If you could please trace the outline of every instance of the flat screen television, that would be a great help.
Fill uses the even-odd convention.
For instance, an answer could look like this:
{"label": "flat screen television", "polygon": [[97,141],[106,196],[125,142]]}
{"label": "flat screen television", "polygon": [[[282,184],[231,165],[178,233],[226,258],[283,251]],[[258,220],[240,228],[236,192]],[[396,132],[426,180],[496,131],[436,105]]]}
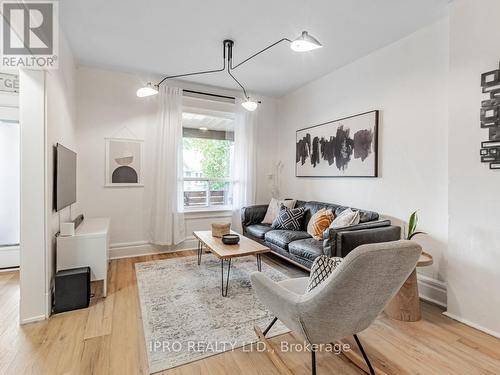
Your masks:
{"label": "flat screen television", "polygon": [[56,146],[55,155],[55,182],[54,207],[57,212],[68,206],[76,202],[76,177],[77,155],[75,152],[65,147],[58,143]]}

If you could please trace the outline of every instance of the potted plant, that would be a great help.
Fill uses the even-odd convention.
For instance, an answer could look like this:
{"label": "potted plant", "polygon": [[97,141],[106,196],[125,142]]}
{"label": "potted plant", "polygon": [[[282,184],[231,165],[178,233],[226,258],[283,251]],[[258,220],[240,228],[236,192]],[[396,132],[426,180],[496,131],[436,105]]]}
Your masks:
{"label": "potted plant", "polygon": [[407,232],[405,236],[407,240],[410,240],[415,236],[419,234],[425,234],[425,232],[419,231],[417,231],[418,217],[417,211],[414,211],[411,215],[409,219]]}

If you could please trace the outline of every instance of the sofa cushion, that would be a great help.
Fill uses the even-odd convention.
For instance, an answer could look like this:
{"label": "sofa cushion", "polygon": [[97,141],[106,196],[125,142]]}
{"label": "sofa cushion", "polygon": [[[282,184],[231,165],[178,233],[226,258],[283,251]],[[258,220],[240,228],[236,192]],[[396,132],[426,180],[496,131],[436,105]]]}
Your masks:
{"label": "sofa cushion", "polygon": [[319,255],[314,261],[311,267],[309,282],[307,287],[306,292],[309,292],[318,286],[325,281],[340,263],[342,262],[343,258],[335,257],[329,257],[325,255]]}
{"label": "sofa cushion", "polygon": [[[345,206],[341,206],[336,204],[313,201],[305,201],[297,200],[295,207],[304,207],[305,210],[302,227],[305,231],[308,223],[312,216],[318,211],[323,208],[332,210],[336,217],[340,215],[340,213],[349,207]],[[371,221],[378,220],[379,216],[377,212],[361,210],[356,208],[351,208],[356,211],[359,211],[360,215],[360,223],[363,223]]]}
{"label": "sofa cushion", "polygon": [[334,220],[334,216],[331,210],[321,209],[312,216],[307,225],[307,232],[314,238],[318,240],[323,239],[323,233],[329,226]]}
{"label": "sofa cushion", "polygon": [[301,229],[302,221],[304,214],[304,208],[302,207],[291,209],[283,205],[281,205],[278,215],[272,224],[272,229],[293,230],[298,231]]}
{"label": "sofa cushion", "polygon": [[[360,210],[356,208],[352,208],[353,211],[358,211],[360,215],[360,219],[359,222],[362,223],[378,220],[380,218],[379,217],[378,213],[371,211]],[[342,206],[338,206],[335,212],[334,212],[336,217],[340,215],[342,212],[351,207]]]}
{"label": "sofa cushion", "polygon": [[265,235],[265,240],[284,249],[288,249],[288,246],[291,242],[311,237],[307,232],[303,231],[281,230],[270,230]]}
{"label": "sofa cushion", "polygon": [[278,215],[280,208],[282,204],[287,207],[291,209],[293,209],[295,206],[296,201],[291,199],[279,200],[272,198],[268,206],[268,208],[264,218],[261,223],[264,224],[272,224]]}
{"label": "sofa cushion", "polygon": [[360,215],[359,211],[354,211],[350,208],[349,208],[339,213],[341,214],[334,219],[329,226],[329,228],[339,228],[356,225],[359,224],[360,220]]}
{"label": "sofa cushion", "polygon": [[271,230],[271,226],[267,224],[254,224],[246,227],[246,231],[251,235],[257,238],[264,239],[265,234],[269,231]]}
{"label": "sofa cushion", "polygon": [[316,213],[322,209],[331,210],[334,214],[339,206],[335,204],[330,204],[321,202],[311,201],[306,202],[304,201],[297,201],[295,207],[304,207],[305,211],[303,221],[303,227],[305,231],[312,216]]}
{"label": "sofa cushion", "polygon": [[288,245],[288,251],[292,254],[298,257],[312,261],[314,261],[318,256],[323,254],[323,245],[322,241],[316,240],[313,238],[309,238],[305,239],[298,240],[293,242]]}

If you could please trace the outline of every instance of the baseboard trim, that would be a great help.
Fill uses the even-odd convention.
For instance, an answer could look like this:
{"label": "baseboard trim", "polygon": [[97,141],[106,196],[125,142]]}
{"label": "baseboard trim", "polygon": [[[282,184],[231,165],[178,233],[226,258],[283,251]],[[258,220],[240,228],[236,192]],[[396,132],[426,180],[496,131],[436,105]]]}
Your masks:
{"label": "baseboard trim", "polygon": [[109,259],[114,259],[127,258],[144,255],[150,255],[156,253],[152,245],[147,241],[135,241],[137,242],[120,243],[110,244]]}
{"label": "baseboard trim", "polygon": [[500,338],[500,333],[481,326],[481,325],[469,321],[458,316],[447,311],[446,311],[442,314],[452,319],[469,326],[473,328],[483,332],[496,338]]}
{"label": "baseboard trim", "polygon": [[22,319],[20,324],[27,324],[40,321],[46,320],[48,318],[44,315],[39,315],[41,316],[36,316],[23,319]]}
{"label": "baseboard trim", "polygon": [[0,273],[13,272],[19,272],[20,268],[18,267],[12,267],[10,268],[0,268]]}
{"label": "baseboard trim", "polygon": [[5,268],[10,268],[19,267],[20,263],[20,248],[17,244],[12,246],[4,246],[0,247],[0,251],[2,252],[2,264],[0,264],[0,267]]}
{"label": "baseboard trim", "polygon": [[124,243],[116,243],[110,245],[110,250],[109,257],[111,260],[128,258],[140,256],[153,255],[165,253],[169,253],[188,250],[195,250],[197,247],[197,242],[194,238],[189,238],[177,245],[171,246],[159,246],[152,244],[148,241],[140,241]]}
{"label": "baseboard trim", "polygon": [[110,249],[117,248],[130,247],[137,246],[146,245],[150,244],[150,242],[146,240],[142,240],[144,241],[137,241],[120,243],[116,243],[110,244]]}
{"label": "baseboard trim", "polygon": [[417,279],[419,291],[419,297],[423,300],[433,303],[446,308],[447,306],[447,291],[445,283],[427,276],[421,274],[417,274]]}

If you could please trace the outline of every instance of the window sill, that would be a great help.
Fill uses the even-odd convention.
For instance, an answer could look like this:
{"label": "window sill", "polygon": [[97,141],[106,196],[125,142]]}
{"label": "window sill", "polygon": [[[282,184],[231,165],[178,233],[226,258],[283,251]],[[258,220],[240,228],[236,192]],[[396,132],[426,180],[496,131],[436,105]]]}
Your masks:
{"label": "window sill", "polygon": [[184,214],[188,214],[193,213],[193,214],[202,213],[209,213],[232,212],[233,208],[225,206],[227,207],[214,207],[202,208],[184,209]]}

